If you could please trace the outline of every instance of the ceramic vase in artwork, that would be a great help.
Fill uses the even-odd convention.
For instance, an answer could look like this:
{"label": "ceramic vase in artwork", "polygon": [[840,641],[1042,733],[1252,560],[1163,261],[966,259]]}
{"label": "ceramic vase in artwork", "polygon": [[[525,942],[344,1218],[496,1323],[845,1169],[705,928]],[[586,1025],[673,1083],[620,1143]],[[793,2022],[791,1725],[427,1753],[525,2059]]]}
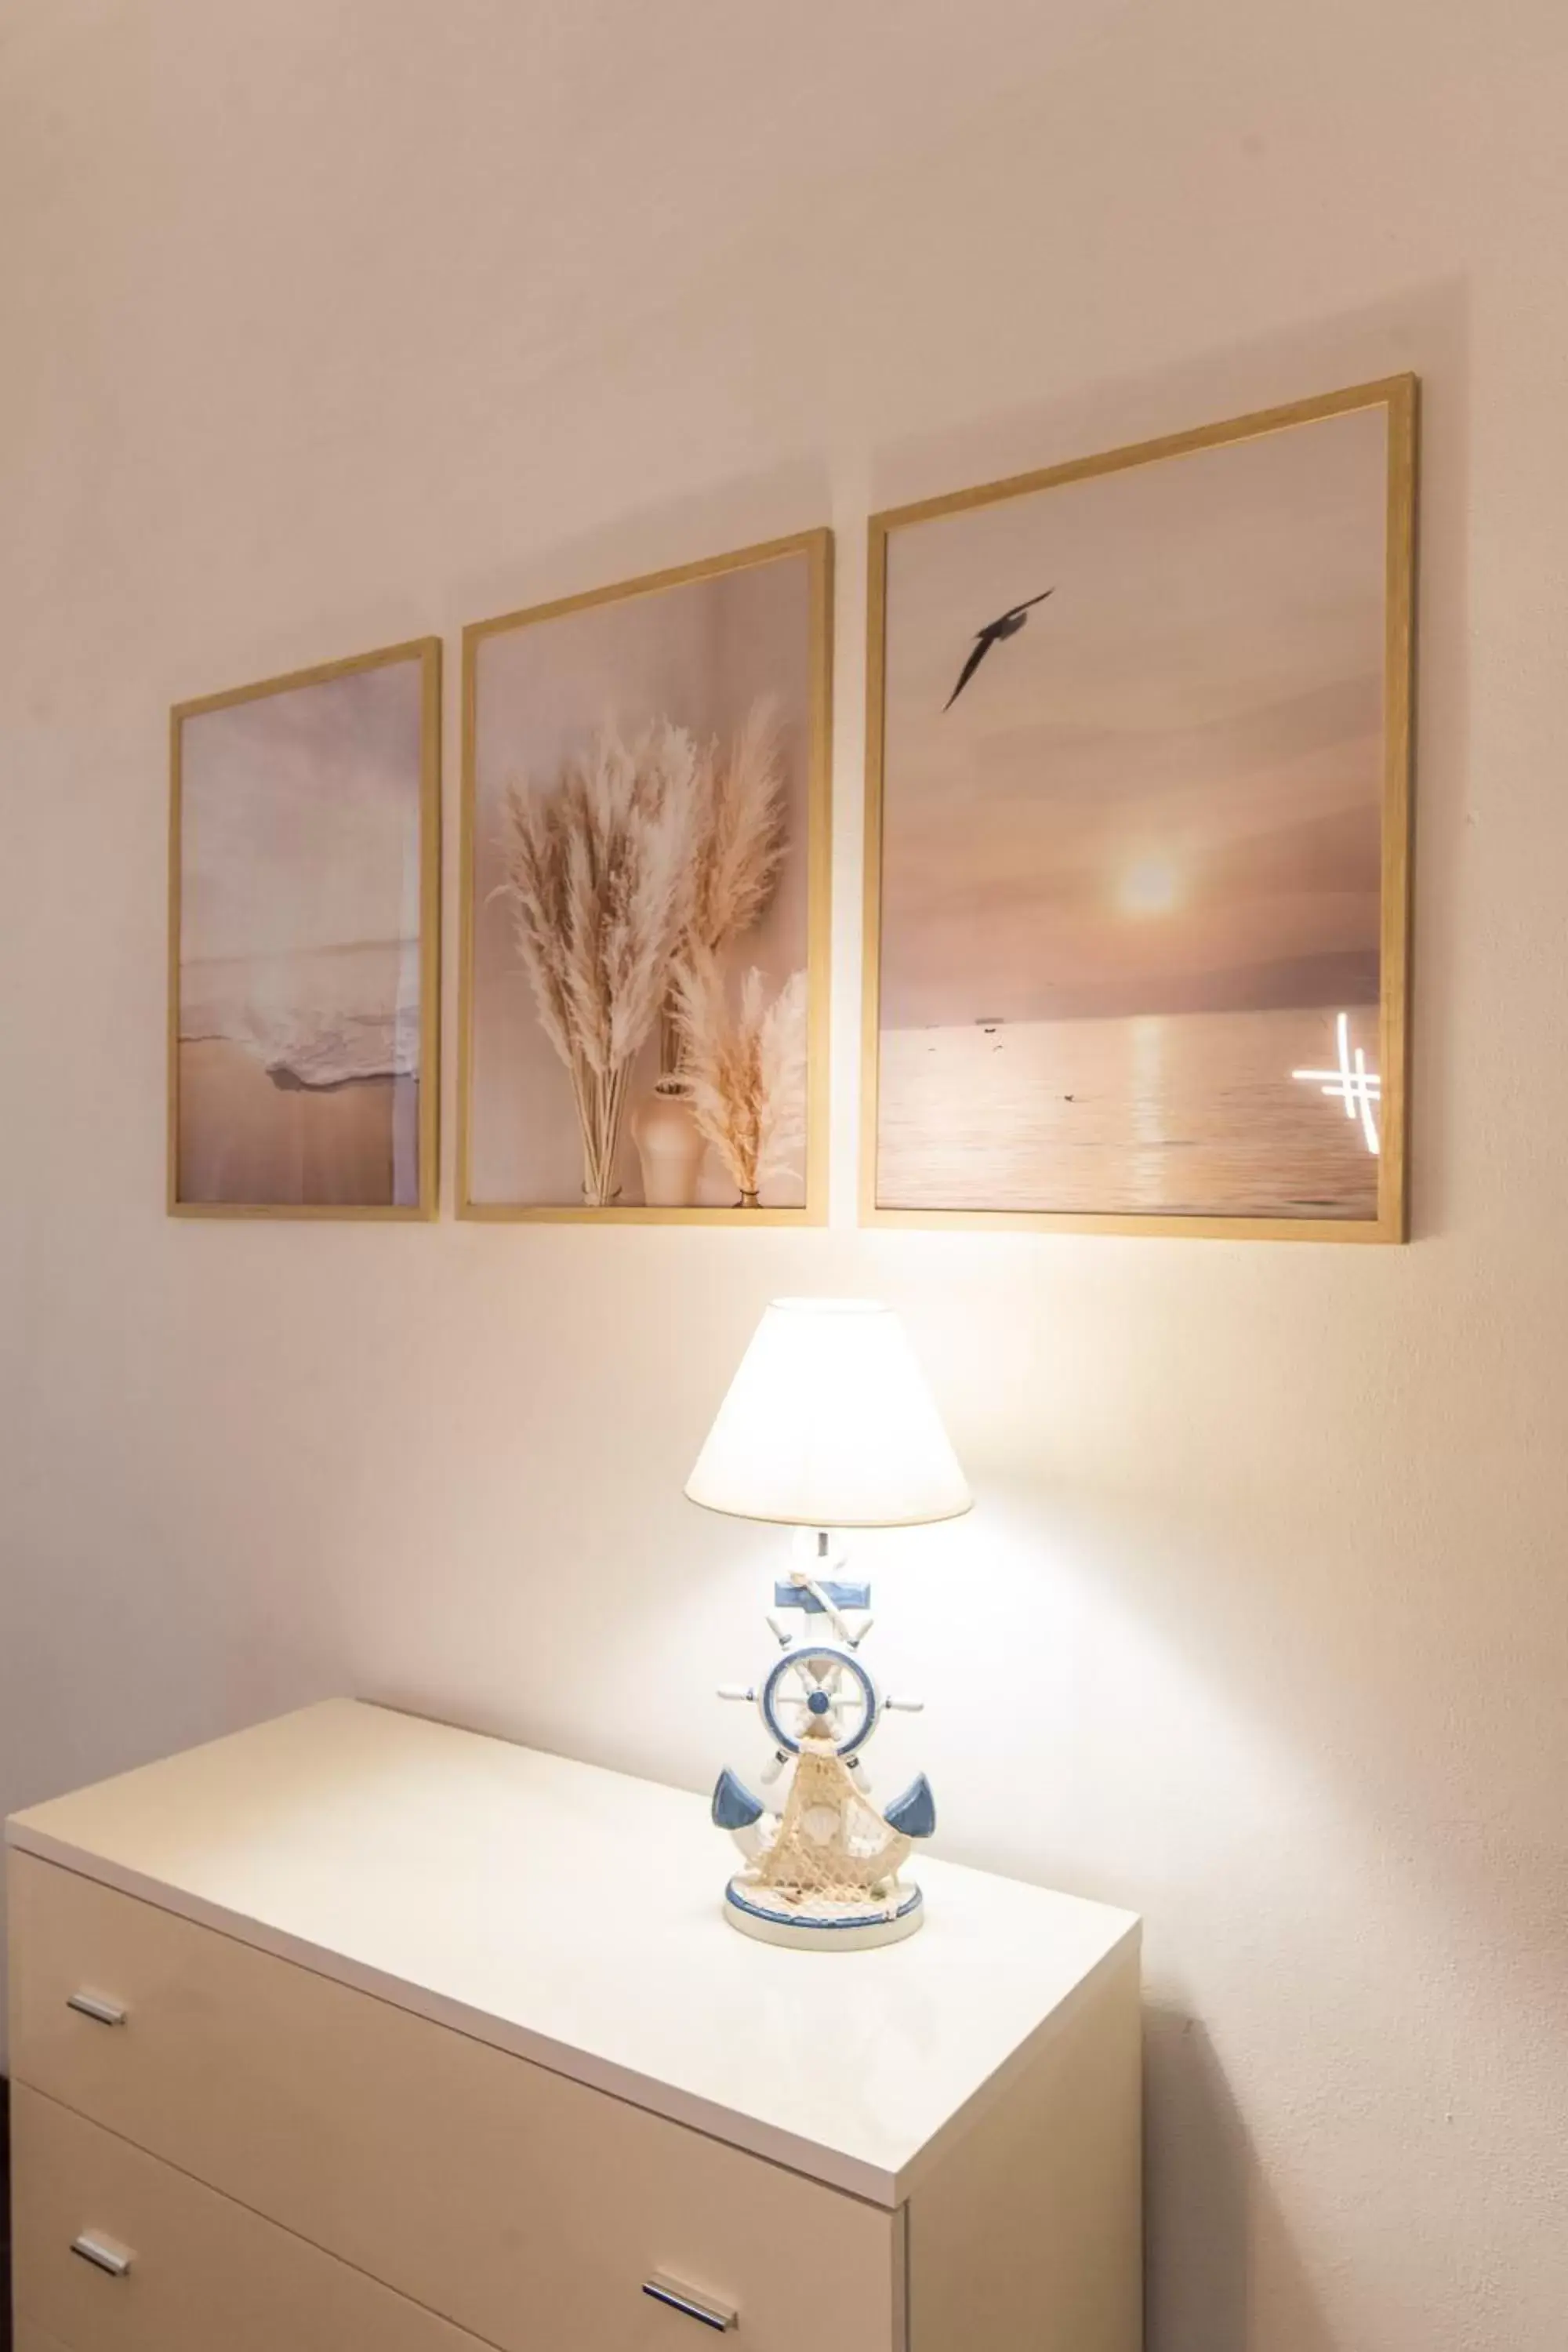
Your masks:
{"label": "ceramic vase in artwork", "polygon": [[695,1120],[684,1085],[678,1079],[666,1077],[659,1080],[633,1113],[632,1132],[641,1164],[645,1202],[651,1207],[684,1207],[697,1204],[698,1188],[706,1144]]}

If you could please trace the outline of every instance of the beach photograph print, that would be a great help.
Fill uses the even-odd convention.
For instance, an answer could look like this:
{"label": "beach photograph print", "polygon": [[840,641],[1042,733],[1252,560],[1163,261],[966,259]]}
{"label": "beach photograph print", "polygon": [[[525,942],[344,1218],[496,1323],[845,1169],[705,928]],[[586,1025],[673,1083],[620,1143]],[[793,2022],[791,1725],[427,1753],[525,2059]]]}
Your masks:
{"label": "beach photograph print", "polygon": [[432,638],[180,706],[173,712],[170,1208],[174,1213],[412,1217],[436,1213],[440,643]]}
{"label": "beach photograph print", "polygon": [[825,1209],[830,535],[820,531],[471,627],[465,634],[464,939],[459,1153],[459,1214],[647,1220],[819,1221]]}
{"label": "beach photograph print", "polygon": [[1404,379],[878,519],[873,524],[867,1153],[862,1207],[870,1218],[1141,1222],[1294,1238],[1403,1237],[1403,1089],[1413,380]]}

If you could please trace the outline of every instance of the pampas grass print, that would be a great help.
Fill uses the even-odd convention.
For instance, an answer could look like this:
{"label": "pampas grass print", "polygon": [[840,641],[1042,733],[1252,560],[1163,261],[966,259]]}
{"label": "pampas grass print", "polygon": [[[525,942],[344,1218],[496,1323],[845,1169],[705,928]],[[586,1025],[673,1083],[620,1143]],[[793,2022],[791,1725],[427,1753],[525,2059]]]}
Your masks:
{"label": "pampas grass print", "polygon": [[783,741],[773,702],[755,701],[727,749],[660,718],[629,743],[608,719],[548,785],[521,779],[508,793],[502,848],[515,941],[542,1030],[567,1073],[582,1135],[584,1202],[606,1207],[617,1197],[616,1169],[633,1064],[663,1014],[662,1066],[683,1081],[698,1123],[746,1200],[795,1164],[805,1145],[805,974],[797,974],[770,1003],[762,973],[748,971],[733,1014],[727,1003],[721,952],[759,922],[776,889],[785,848]]}
{"label": "pampas grass print", "polygon": [[543,1031],[569,1075],[583,1139],[584,1201],[606,1206],[616,1194],[616,1170],[631,1066],[659,1013],[673,952],[689,929],[695,906],[696,752],[689,733],[660,720],[628,747],[609,721],[601,726],[584,754],[569,761],[552,788],[514,785],[508,794],[503,890],[511,901],[514,936]]}

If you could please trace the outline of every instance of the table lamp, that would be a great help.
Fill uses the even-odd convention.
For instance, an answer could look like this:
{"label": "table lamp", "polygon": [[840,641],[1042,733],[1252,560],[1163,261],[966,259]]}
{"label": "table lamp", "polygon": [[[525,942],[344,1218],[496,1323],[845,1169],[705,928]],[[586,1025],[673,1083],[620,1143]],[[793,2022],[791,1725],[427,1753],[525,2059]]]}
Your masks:
{"label": "table lamp", "polygon": [[934,1798],[924,1773],[885,1808],[873,1800],[863,1753],[885,1709],[918,1712],[923,1701],[882,1694],[858,1653],[871,1625],[869,1585],[847,1579],[843,1531],[938,1521],[967,1511],[973,1499],[898,1315],[866,1300],[798,1298],[773,1301],[751,1341],[684,1489],[690,1499],[710,1509],[798,1529],[791,1573],[777,1582],[768,1623],[781,1650],[759,1685],[723,1685],[719,1696],[755,1706],[769,1748],[757,1794],[731,1769],[721,1772],[711,1801],[714,1823],[731,1832],[744,1859],[728,1885],[724,1913],[733,1927],[765,1942],[839,1952],[890,1943],[916,1932],[924,1916],[921,1889],[900,1874],[916,1841],[935,1829]]}

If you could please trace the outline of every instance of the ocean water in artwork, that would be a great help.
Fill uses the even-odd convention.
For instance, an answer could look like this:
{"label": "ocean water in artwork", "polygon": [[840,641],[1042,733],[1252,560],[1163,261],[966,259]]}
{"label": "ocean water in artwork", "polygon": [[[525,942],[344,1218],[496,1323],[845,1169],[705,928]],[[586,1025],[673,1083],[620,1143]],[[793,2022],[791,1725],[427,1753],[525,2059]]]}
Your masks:
{"label": "ocean water in artwork", "polygon": [[225,1041],[244,1047],[280,1086],[328,1088],[357,1080],[417,1076],[420,1038],[419,942],[408,940],[363,942],[291,953],[195,960],[183,966],[182,1041]]}
{"label": "ocean water in artwork", "polygon": [[[1295,1077],[1295,1070],[1338,1071],[1337,1010],[1288,1008],[1062,1021],[976,1023],[883,1032],[880,1064],[879,1204],[888,1207],[1372,1219],[1377,1209],[1376,1116],[1323,1090],[1333,1079]],[[1347,1035],[1376,1073],[1377,1008],[1363,1005],[1348,1017]]]}

